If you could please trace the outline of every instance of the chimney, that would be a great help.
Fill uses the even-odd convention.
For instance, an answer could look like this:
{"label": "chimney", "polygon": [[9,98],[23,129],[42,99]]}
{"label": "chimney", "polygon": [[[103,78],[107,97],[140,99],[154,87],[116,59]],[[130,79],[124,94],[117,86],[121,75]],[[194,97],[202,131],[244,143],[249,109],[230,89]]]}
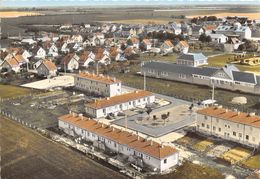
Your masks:
{"label": "chimney", "polygon": [[225,109],[226,114],[228,111],[228,109]]}
{"label": "chimney", "polygon": [[150,143],[151,147],[153,144],[153,140],[151,140]]}
{"label": "chimney", "polygon": [[111,98],[107,97],[106,100],[109,100]]}
{"label": "chimney", "polygon": [[72,114],[72,112],[73,111],[69,110],[69,114]]}
{"label": "chimney", "polygon": [[78,115],[76,113],[72,112],[73,117],[76,117]]}
{"label": "chimney", "polygon": [[240,111],[237,111],[237,115],[240,115]]}
{"label": "chimney", "polygon": [[135,93],[138,93],[138,90],[136,90]]}
{"label": "chimney", "polygon": [[115,130],[115,128],[113,126],[112,129],[113,133]]}
{"label": "chimney", "polygon": [[138,134],[137,138],[138,142],[140,140],[140,136]]}

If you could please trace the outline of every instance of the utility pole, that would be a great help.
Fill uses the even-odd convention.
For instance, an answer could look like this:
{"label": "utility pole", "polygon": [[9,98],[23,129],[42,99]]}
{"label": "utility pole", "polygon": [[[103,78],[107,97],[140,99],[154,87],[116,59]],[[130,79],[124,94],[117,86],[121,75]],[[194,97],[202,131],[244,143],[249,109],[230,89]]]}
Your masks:
{"label": "utility pole", "polygon": [[144,90],[146,90],[146,72],[144,72]]}
{"label": "utility pole", "polygon": [[125,115],[125,127],[127,130],[128,126],[127,119],[127,115]]}
{"label": "utility pole", "polygon": [[214,101],[214,97],[215,93],[214,95],[215,91],[214,82],[211,84],[213,84],[212,89],[212,103]]}
{"label": "utility pole", "polygon": [[98,76],[99,74],[99,69],[98,68],[99,62],[97,61],[96,68],[96,72]]}
{"label": "utility pole", "polygon": [[66,65],[64,60],[64,66],[65,76],[66,74]]}

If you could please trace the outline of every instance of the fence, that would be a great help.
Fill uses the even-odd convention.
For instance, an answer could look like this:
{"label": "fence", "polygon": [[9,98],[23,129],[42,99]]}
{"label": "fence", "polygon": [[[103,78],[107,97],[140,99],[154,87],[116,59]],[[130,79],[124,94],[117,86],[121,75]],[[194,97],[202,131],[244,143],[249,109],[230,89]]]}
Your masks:
{"label": "fence", "polygon": [[23,125],[24,126],[28,127],[32,129],[37,129],[37,128],[36,126],[29,123],[28,122],[21,119],[13,115],[9,112],[2,110],[0,110],[0,114],[3,115],[3,116],[13,120]]}

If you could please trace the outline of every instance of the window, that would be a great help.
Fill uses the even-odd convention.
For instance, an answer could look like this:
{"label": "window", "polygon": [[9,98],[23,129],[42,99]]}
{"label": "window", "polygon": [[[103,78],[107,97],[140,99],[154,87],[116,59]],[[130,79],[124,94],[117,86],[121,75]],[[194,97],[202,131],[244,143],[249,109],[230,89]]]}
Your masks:
{"label": "window", "polygon": [[117,144],[115,142],[114,145],[115,149],[117,146]]}
{"label": "window", "polygon": [[233,136],[236,136],[236,132],[233,132]]}
{"label": "window", "polygon": [[209,127],[211,126],[207,125],[207,129],[211,128]]}
{"label": "window", "polygon": [[206,124],[202,123],[202,127],[206,126],[204,125]]}
{"label": "window", "polygon": [[214,125],[213,128],[214,132],[216,129],[216,127]]}
{"label": "window", "polygon": [[219,128],[219,132],[221,132],[221,128]]}
{"label": "window", "polygon": [[255,137],[252,137],[252,140],[255,141]]}
{"label": "window", "polygon": [[164,159],[164,164],[168,163],[167,162],[167,159]]}
{"label": "window", "polygon": [[242,133],[239,133],[239,137],[242,137]]}
{"label": "window", "polygon": [[203,116],[205,117],[203,118],[207,120],[209,118],[207,116]]}
{"label": "window", "polygon": [[249,140],[249,135],[246,135],[246,140]]}
{"label": "window", "polygon": [[239,128],[239,124],[237,124],[237,128]]}

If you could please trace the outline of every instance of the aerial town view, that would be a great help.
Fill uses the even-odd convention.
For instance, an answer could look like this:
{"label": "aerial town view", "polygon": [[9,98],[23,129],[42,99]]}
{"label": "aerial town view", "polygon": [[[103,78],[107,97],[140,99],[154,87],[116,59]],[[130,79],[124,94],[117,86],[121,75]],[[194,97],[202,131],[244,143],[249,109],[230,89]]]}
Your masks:
{"label": "aerial town view", "polygon": [[122,179],[126,178],[143,179],[260,179],[260,0],[204,0],[92,0],[0,0],[0,179]]}

